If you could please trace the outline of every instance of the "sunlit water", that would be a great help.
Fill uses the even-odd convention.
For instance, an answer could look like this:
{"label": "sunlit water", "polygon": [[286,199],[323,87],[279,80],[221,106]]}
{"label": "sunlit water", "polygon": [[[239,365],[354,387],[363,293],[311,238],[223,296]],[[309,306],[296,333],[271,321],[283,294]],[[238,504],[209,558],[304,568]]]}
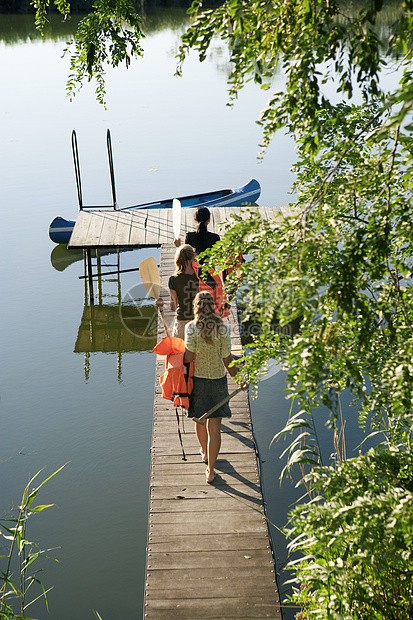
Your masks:
{"label": "sunlit water", "polygon": [[[233,109],[226,107],[227,53],[217,42],[212,57],[200,65],[194,55],[184,66],[184,78],[174,78],[175,58],[185,13],[175,11],[162,14],[144,41],[145,58],[134,61],[130,68],[107,72],[107,110],[96,102],[92,84],[86,85],[71,103],[64,94],[69,61],[61,58],[68,33],[43,40],[27,34],[27,17],[0,16],[0,78],[3,92],[0,99],[1,241],[1,344],[2,366],[1,382],[0,517],[6,517],[15,511],[25,484],[41,468],[40,481],[67,462],[65,469],[45,485],[39,497],[40,503],[52,503],[56,506],[31,519],[27,537],[38,542],[41,549],[56,548],[48,554],[59,562],[43,562],[42,582],[49,589],[49,614],[41,602],[26,610],[36,617],[56,620],[91,619],[96,608],[104,620],[142,617],[155,360],[146,343],[139,343],[134,351],[83,353],[78,342],[84,307],[83,261],[71,262],[65,251],[57,252],[48,237],[48,224],[57,215],[75,219],[78,211],[70,142],[72,128],[77,132],[85,204],[111,203],[106,147],[106,128],[111,129],[119,206],[190,193],[242,185],[255,176],[263,186],[259,205],[286,205],[293,177],[289,169],[295,158],[293,142],[285,135],[277,135],[263,163],[257,161],[261,131],[254,122],[265,104],[266,94],[252,86],[245,88]],[[260,386],[258,399],[252,403],[254,426],[264,464],[263,473],[270,520],[278,527],[284,526],[289,505],[302,493],[289,482],[279,487],[283,443],[269,447],[271,437],[284,425],[291,403],[285,400],[283,372]],[[140,280],[137,271],[102,284],[102,304],[113,304]],[[121,254],[122,269],[137,267],[146,256],[160,256],[155,248]],[[283,539],[274,527],[276,550],[281,565],[287,556]],[[346,428],[357,444],[357,422],[349,419]],[[327,456],[333,450],[326,433],[323,446]],[[326,415],[319,416],[321,437]],[[103,263],[113,263],[113,257],[103,257]]]}

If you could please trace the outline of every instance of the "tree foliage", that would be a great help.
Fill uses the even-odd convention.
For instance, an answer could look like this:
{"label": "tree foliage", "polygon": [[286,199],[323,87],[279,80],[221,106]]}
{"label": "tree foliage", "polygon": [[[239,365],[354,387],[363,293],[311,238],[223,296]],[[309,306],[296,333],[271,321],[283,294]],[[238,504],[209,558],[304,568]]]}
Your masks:
{"label": "tree foliage", "polygon": [[[379,75],[386,63],[383,54],[406,54],[411,38],[411,0],[406,0],[397,12],[396,23],[390,25],[390,33],[385,43],[378,39],[375,28],[377,16],[383,9],[383,2],[373,0],[360,3],[362,7],[358,12],[350,3],[333,0],[254,0],[228,0],[217,9],[202,10],[202,0],[195,0],[190,11],[193,20],[192,25],[183,36],[179,57],[178,73],[182,70],[182,65],[190,49],[198,50],[200,61],[204,60],[213,37],[218,34],[228,44],[232,69],[229,79],[229,96],[234,100],[246,82],[252,80],[263,88],[270,89],[274,73],[277,69],[285,73],[285,89],[272,94],[261,117],[264,135],[263,146],[267,147],[274,133],[280,128],[290,126],[295,135],[304,137],[304,148],[317,152],[323,137],[323,128],[313,114],[319,108],[334,111],[334,106],[323,92],[323,85],[334,80],[338,94],[351,97],[356,86],[363,91],[368,100],[380,93]],[[405,86],[405,105],[398,120],[411,108],[412,86],[410,81]]]}
{"label": "tree foliage", "polygon": [[411,454],[388,449],[378,452],[372,449],[365,455],[342,462],[338,466],[313,471],[311,475],[311,487],[318,495],[308,504],[303,504],[296,508],[294,522],[288,532],[291,539],[290,549],[293,554],[296,548],[300,553],[298,561],[293,564],[297,569],[300,588],[296,587],[292,599],[302,604],[303,610],[297,617],[301,619],[352,618],[359,620],[406,619],[413,616],[413,460]]}
{"label": "tree foliage", "polygon": [[[292,189],[297,198],[290,206],[293,215],[263,222],[252,211],[248,218],[234,217],[220,245],[209,252],[211,264],[222,268],[240,251],[252,258],[234,272],[228,286],[241,286],[246,318],[261,323],[262,333],[255,341],[255,351],[245,359],[243,379],[258,380],[262,366],[270,358],[281,360],[287,372],[287,392],[296,405],[279,436],[292,437],[284,453],[283,476],[298,464],[308,496],[290,514],[291,553],[296,554],[289,567],[295,572],[293,600],[302,605],[301,618],[410,618],[413,586],[411,489],[413,482],[412,460],[413,380],[413,290],[412,121],[413,90],[410,42],[413,22],[409,2],[401,6],[393,27],[379,37],[375,22],[383,4],[370,1],[363,10],[348,12],[337,3],[326,0],[278,2],[228,0],[218,10],[202,12],[199,2],[193,5],[193,25],[184,36],[179,62],[195,47],[203,60],[214,35],[227,39],[233,65],[228,87],[232,99],[249,79],[268,89],[276,67],[285,72],[285,90],[272,94],[261,118],[264,151],[276,130],[284,126],[295,138],[299,155],[295,170],[298,179]],[[340,392],[350,390],[353,396],[351,415],[356,415],[367,436],[376,434],[376,448],[366,455],[346,460]],[[328,407],[335,448],[333,463],[321,453],[317,433],[319,405]],[[399,87],[388,94],[381,88],[380,73],[388,65],[397,66],[401,76]],[[337,90],[330,100],[324,93],[327,81],[331,91],[333,80]],[[288,335],[287,327],[298,322],[300,327]],[[404,486],[400,482],[395,471],[404,471]]]}
{"label": "tree foliage", "polygon": [[[64,53],[70,55],[70,72],[67,83],[67,94],[72,98],[85,81],[96,80],[96,97],[100,103],[105,104],[105,65],[116,67],[123,62],[129,67],[132,57],[143,56],[143,50],[140,43],[144,35],[141,28],[141,19],[130,0],[95,0],[92,11],[80,21],[73,41],[69,43]],[[47,9],[51,0],[32,0],[36,11],[35,26],[42,32],[47,19]],[[64,17],[68,18],[70,14],[70,0],[55,0],[54,4]]]}

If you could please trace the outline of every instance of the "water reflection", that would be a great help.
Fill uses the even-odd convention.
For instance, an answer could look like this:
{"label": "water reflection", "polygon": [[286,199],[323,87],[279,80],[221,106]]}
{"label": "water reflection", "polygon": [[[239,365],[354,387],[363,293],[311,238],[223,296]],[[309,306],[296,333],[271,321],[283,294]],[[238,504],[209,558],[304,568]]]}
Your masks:
{"label": "water reflection", "polygon": [[[156,344],[157,336],[157,307],[152,303],[148,303],[148,296],[142,284],[128,290],[122,298],[120,273],[115,279],[102,276],[97,277],[98,292],[97,297],[97,303],[89,303],[88,289],[85,278],[84,306],[73,353],[83,354],[85,382],[89,381],[91,370],[91,355],[96,353],[111,354],[116,355],[116,371],[118,383],[122,383],[122,354],[136,352],[151,351]],[[105,293],[105,285],[109,284],[112,288],[115,283],[115,294]]]}
{"label": "water reflection", "polygon": [[[53,11],[49,13],[43,37],[34,26],[34,13],[22,14],[0,14],[0,40],[10,44],[21,41],[26,42],[34,40],[50,39],[56,41],[62,40],[66,41],[68,36],[75,33],[79,23],[86,13],[83,2],[82,13],[75,13],[76,6],[72,7],[70,18],[65,21],[61,15]],[[189,4],[186,0],[163,2],[161,8],[157,2],[146,0],[140,3],[140,7],[136,7],[136,11],[141,14],[143,31],[147,36],[168,29],[172,31],[181,30],[183,34],[185,27],[191,23],[187,11]],[[386,40],[391,33],[395,33],[399,22],[400,10],[400,3],[396,0],[387,3],[376,15],[376,23],[372,28],[382,41]],[[347,0],[343,12],[347,16],[356,17],[361,9],[366,3],[361,0]],[[222,3],[210,1],[204,4],[204,8],[215,7]],[[340,13],[336,16],[338,22],[345,23],[347,18]],[[18,6],[14,5],[14,11],[19,12]],[[24,10],[27,10],[27,3],[23,2]]]}
{"label": "water reflection", "polygon": [[[68,20],[64,20],[61,15],[52,13],[48,15],[48,21],[45,28],[43,37],[35,27],[34,14],[0,14],[0,40],[7,44],[13,44],[21,42],[28,42],[38,40],[67,41],[69,36],[74,34],[84,14],[72,14]],[[168,29],[172,31],[183,30],[184,26],[189,23],[189,17],[186,12],[187,7],[166,7],[161,10],[148,9],[142,13],[143,30],[146,35],[155,34],[160,31]]]}
{"label": "water reflection", "polygon": [[[71,265],[84,259],[84,251],[81,249],[74,249],[68,250],[67,245],[65,244],[59,244],[55,246],[50,255],[50,261],[55,270],[62,272]],[[100,256],[109,256],[114,255],[118,252],[113,249],[100,249]],[[131,252],[136,248],[123,248],[118,250],[119,253]],[[95,253],[93,249],[91,253]]]}

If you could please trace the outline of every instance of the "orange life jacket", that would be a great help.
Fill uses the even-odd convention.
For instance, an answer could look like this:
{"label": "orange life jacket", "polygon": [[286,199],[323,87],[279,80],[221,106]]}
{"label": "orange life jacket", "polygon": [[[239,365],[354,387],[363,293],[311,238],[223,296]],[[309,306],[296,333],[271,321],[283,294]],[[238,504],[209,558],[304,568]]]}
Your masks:
{"label": "orange life jacket", "polygon": [[193,362],[188,363],[184,362],[185,345],[182,339],[174,337],[168,337],[163,339],[154,347],[153,352],[162,355],[166,355],[165,366],[165,372],[160,378],[160,384],[162,388],[162,397],[173,402],[174,407],[182,406],[185,410],[189,408],[189,397],[193,388]]}
{"label": "orange life jacket", "polygon": [[239,253],[235,258],[234,260],[238,262],[236,263],[231,266],[226,268],[224,272],[224,277],[225,277],[231,273],[243,263],[245,262],[245,260],[242,253]]}
{"label": "orange life jacket", "polygon": [[[199,282],[199,291],[208,291],[213,297],[216,314],[222,318],[229,316],[230,312],[222,280],[219,274],[216,273],[212,270],[208,272],[208,278],[211,282],[211,286],[201,277],[200,272],[201,265],[197,262],[193,260],[192,266]],[[215,284],[212,286],[211,278]]]}

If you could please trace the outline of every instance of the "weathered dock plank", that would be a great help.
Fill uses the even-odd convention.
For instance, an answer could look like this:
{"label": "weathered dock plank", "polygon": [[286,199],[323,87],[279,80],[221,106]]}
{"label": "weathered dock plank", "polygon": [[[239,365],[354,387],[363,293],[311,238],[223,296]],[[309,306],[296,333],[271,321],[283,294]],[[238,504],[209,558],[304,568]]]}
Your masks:
{"label": "weathered dock plank", "polygon": [[91,222],[94,218],[94,213],[89,212],[85,211],[81,211],[78,215],[78,217],[76,222],[77,226],[76,235],[74,238],[75,229],[70,237],[75,239],[76,243],[76,247],[87,247],[89,227]]}
{"label": "weathered dock plank", "polygon": [[266,539],[266,534],[257,533],[252,536],[248,534],[239,534],[235,535],[231,532],[230,534],[204,534],[201,541],[198,536],[185,534],[176,536],[173,541],[171,540],[151,544],[152,552],[161,551],[164,553],[175,552],[193,552],[195,547],[201,551],[219,551],[228,550],[236,551],[244,549],[250,549],[263,550],[263,535]]}
{"label": "weathered dock plank", "polygon": [[[214,591],[213,581],[211,585],[211,590],[209,598],[191,598],[175,600],[176,599],[161,599],[151,600],[152,617],[168,620],[175,618],[182,620],[195,620],[201,618],[211,620],[223,620],[251,618],[257,618],[261,620],[265,618],[274,618],[278,608],[276,604],[266,603],[264,599],[257,597],[252,593],[246,597],[238,597],[230,598],[232,583],[231,575],[229,576],[226,590],[227,596],[218,597],[218,592]],[[250,577],[245,576],[246,580],[250,581]],[[204,573],[203,578],[209,579]],[[190,582],[187,588],[191,588]]]}
{"label": "weathered dock plank", "polygon": [[[117,216],[118,219],[116,229],[115,235],[113,239],[113,245],[116,247],[127,247],[129,243],[131,229],[133,214],[130,212],[120,212]],[[115,216],[113,211],[111,217]]]}
{"label": "weathered dock plank", "polygon": [[[174,251],[173,240],[172,209],[134,209],[129,210],[80,210],[68,245],[68,249],[89,249],[99,247],[118,248],[152,246],[159,246],[163,244],[170,244],[170,251]],[[248,217],[250,211],[258,212],[263,219],[271,218],[280,211],[285,217],[293,215],[288,207],[252,207],[222,207],[211,209],[211,220],[208,229],[219,234],[223,232],[221,223],[228,219],[231,213],[236,213],[244,218]],[[196,209],[186,207],[182,212],[181,237],[183,242],[186,232],[195,229],[194,214]]]}
{"label": "weathered dock plank", "polygon": [[[231,402],[233,417],[222,424],[222,446],[215,468],[217,476],[212,486],[205,483],[205,466],[202,462],[194,422],[179,415],[183,452],[177,432],[177,421],[175,408],[161,397],[158,378],[164,370],[164,358],[159,356],[157,360],[151,462],[150,495],[144,616],[149,619],[194,620],[201,618],[216,620],[253,618],[282,620],[276,580],[274,558],[270,544],[247,393],[241,391]],[[161,247],[161,295],[168,300],[167,280],[174,269],[173,261],[176,249],[171,245]],[[233,347],[241,349],[236,309],[232,307],[230,321]],[[165,334],[162,322],[158,321],[158,334],[161,339]],[[171,325],[174,314],[165,310],[166,321]],[[229,378],[229,391],[235,389],[236,383]],[[186,225],[193,230],[193,219],[189,218]],[[219,213],[216,217],[223,221],[225,213]]]}
{"label": "weathered dock plank", "polygon": [[103,225],[101,231],[101,237],[98,242],[103,245],[110,246],[110,244],[115,245],[114,240],[116,237],[116,232],[118,223],[118,219],[113,212],[109,212],[103,219]]}

